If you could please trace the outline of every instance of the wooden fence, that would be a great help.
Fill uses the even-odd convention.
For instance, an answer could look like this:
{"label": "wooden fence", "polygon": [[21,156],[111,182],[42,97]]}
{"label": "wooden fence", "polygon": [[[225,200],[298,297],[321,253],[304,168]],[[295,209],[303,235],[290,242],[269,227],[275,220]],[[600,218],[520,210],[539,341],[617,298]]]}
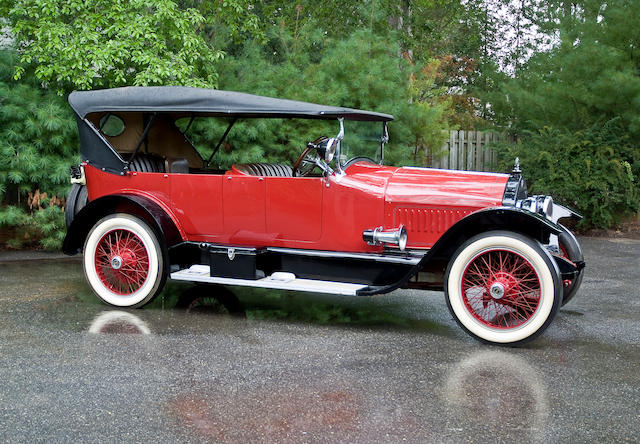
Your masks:
{"label": "wooden fence", "polygon": [[430,166],[436,168],[473,171],[495,171],[497,160],[497,153],[486,145],[492,142],[507,140],[506,134],[493,132],[471,131],[450,131],[449,138],[441,150],[445,153],[442,157],[431,156]]}

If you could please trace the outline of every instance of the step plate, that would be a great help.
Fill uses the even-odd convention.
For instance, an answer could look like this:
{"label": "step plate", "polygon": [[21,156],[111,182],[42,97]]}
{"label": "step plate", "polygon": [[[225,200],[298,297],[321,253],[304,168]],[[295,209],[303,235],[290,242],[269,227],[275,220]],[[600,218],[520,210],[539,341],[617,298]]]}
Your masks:
{"label": "step plate", "polygon": [[249,280],[218,277],[214,277],[210,276],[210,268],[206,265],[193,265],[190,268],[171,273],[170,277],[175,280],[195,282],[212,283],[224,285],[230,285],[277,289],[308,292],[347,295],[355,295],[358,290],[368,286],[364,284],[358,284],[338,282],[315,280],[292,278],[283,279],[282,277],[275,278],[271,276],[255,280]]}

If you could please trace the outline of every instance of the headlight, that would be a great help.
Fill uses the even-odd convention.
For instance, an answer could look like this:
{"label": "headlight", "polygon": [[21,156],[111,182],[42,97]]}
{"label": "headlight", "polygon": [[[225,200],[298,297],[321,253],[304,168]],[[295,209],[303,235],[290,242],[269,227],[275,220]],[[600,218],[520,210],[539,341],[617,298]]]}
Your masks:
{"label": "headlight", "polygon": [[540,214],[550,219],[552,218],[554,205],[553,200],[551,196],[535,195],[522,200],[518,200],[515,205],[516,207],[532,212]]}

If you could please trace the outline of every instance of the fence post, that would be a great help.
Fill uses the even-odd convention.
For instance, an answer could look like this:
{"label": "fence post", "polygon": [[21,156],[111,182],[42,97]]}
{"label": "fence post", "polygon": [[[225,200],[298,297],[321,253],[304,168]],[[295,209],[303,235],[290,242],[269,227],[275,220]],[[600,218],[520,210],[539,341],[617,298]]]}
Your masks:
{"label": "fence post", "polygon": [[474,147],[472,142],[471,137],[473,133],[464,131],[462,132],[466,138],[466,147],[465,151],[466,163],[463,168],[468,171],[473,170],[473,165],[474,153],[473,149]]}
{"label": "fence post", "polygon": [[451,131],[450,147],[449,158],[449,169],[458,169],[458,159],[457,161],[458,153],[458,142],[459,140],[458,135],[458,131]]}
{"label": "fence post", "polygon": [[493,167],[491,158],[492,152],[487,146],[491,142],[493,138],[493,134],[488,132],[484,134],[484,141],[482,160],[483,167],[483,171],[491,171],[492,167]]}
{"label": "fence post", "polygon": [[476,131],[476,145],[475,170],[478,171],[484,171],[485,166],[483,160],[482,162],[484,151],[483,140],[483,136],[482,131]]}

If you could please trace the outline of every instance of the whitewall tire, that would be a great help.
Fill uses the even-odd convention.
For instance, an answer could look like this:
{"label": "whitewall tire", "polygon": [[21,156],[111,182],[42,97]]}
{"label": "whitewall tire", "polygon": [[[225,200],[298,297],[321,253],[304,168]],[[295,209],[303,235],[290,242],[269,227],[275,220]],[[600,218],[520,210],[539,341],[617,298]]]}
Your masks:
{"label": "whitewall tire", "polygon": [[465,331],[483,342],[513,345],[524,343],[536,337],[546,329],[558,311],[563,296],[560,274],[555,261],[539,242],[519,234],[505,231],[493,231],[473,237],[463,244],[452,257],[445,274],[445,294],[449,309],[456,320]]}
{"label": "whitewall tire", "polygon": [[107,304],[122,307],[139,307],[148,302],[161,291],[166,280],[165,259],[161,246],[153,229],[143,220],[127,214],[115,214],[106,217],[97,222],[89,233],[84,246],[84,271],[89,284],[98,297]]}

